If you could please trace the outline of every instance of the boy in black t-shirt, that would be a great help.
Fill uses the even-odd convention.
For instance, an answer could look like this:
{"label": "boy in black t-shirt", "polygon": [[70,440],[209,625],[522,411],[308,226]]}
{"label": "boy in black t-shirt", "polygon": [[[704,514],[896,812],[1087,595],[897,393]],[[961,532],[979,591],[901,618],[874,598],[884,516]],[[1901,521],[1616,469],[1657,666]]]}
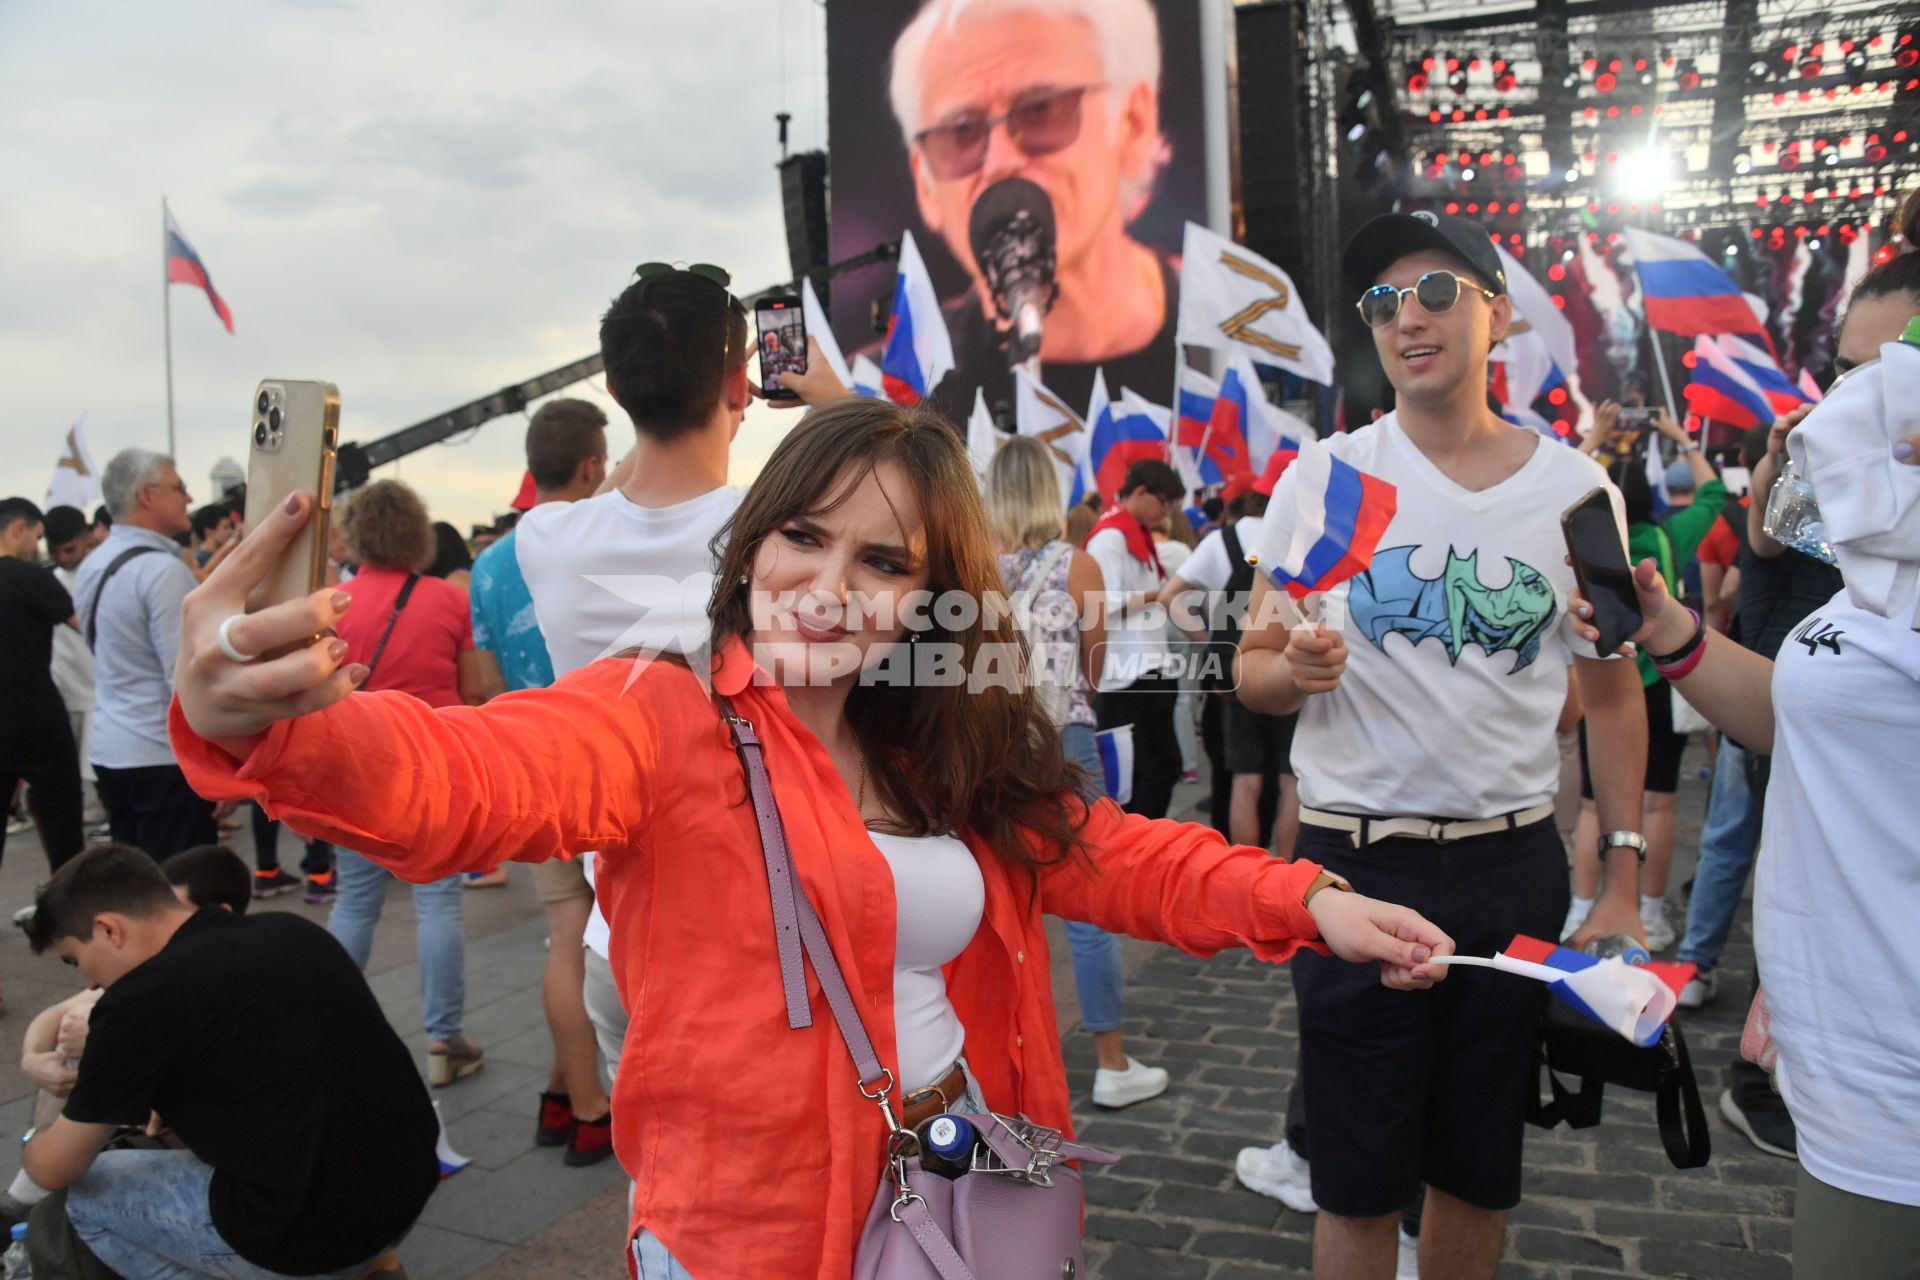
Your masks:
{"label": "boy in black t-shirt", "polygon": [[[73,859],[40,893],[30,936],[37,952],[51,945],[91,983],[106,989],[92,1013],[86,1053],[62,1116],[35,1134],[23,1153],[25,1170],[44,1188],[70,1187],[66,1210],[76,1232],[102,1262],[124,1276],[180,1273],[255,1278],[357,1274],[407,1234],[437,1182],[436,1123],[424,1085],[351,959],[325,931],[298,916],[275,914],[243,918],[223,909],[184,907],[153,860],[127,846],[102,846]],[[103,1150],[118,1127],[153,1122],[169,1131],[183,1150]],[[294,1006],[281,999],[277,974],[301,973],[304,999]]]}

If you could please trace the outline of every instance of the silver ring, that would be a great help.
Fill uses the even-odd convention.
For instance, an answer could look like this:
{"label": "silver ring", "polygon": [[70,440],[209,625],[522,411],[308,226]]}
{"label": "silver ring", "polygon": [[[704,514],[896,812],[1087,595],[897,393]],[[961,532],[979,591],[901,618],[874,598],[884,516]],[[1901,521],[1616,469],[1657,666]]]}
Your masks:
{"label": "silver ring", "polygon": [[233,614],[224,619],[217,631],[217,643],[224,655],[234,662],[243,664],[255,661],[259,655],[246,653],[238,649],[232,641],[230,635],[230,630],[233,624],[242,618],[245,614]]}

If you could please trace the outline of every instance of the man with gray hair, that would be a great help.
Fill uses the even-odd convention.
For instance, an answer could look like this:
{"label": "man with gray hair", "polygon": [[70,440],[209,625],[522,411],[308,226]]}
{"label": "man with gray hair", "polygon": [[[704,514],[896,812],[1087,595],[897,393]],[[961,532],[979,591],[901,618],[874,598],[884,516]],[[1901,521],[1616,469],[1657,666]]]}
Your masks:
{"label": "man with gray hair", "polygon": [[104,502],[113,522],[106,540],[80,564],[75,593],[79,629],[95,653],[96,701],[89,753],[114,842],[134,845],[160,861],[189,847],[217,842],[215,806],[192,792],[173,756],[167,728],[180,636],[182,602],[198,583],[181,558],[176,536],[191,529],[191,497],[170,456],[139,449],[125,449],[111,458],[102,475]]}
{"label": "man with gray hair", "polygon": [[984,192],[1004,178],[1033,181],[1049,196],[1055,220],[1058,294],[1047,315],[1041,352],[1048,387],[1076,407],[1088,403],[1095,371],[1104,365],[1109,386],[1125,385],[1163,404],[1171,399],[1178,278],[1171,259],[1134,239],[1127,226],[1145,207],[1168,150],[1160,122],[1161,41],[1154,7],[1148,0],[928,0],[894,43],[889,92],[906,143],[919,212],[973,279],[974,290],[946,308],[957,368],[937,391],[936,401],[961,421],[982,386],[990,403],[1012,399],[1007,350],[1010,322],[1000,318],[970,243],[970,218]]}

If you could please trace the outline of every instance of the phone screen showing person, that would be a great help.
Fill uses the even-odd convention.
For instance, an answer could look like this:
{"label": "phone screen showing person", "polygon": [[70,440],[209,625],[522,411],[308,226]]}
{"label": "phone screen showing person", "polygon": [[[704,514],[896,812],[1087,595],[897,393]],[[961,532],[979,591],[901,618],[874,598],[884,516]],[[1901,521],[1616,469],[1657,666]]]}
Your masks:
{"label": "phone screen showing person", "polygon": [[1600,634],[1595,647],[1602,656],[1615,652],[1644,623],[1625,548],[1608,489],[1598,486],[1562,514],[1563,533],[1579,588],[1594,610],[1593,622]]}
{"label": "phone screen showing person", "polygon": [[790,296],[771,296],[760,299],[756,305],[755,316],[761,367],[761,386],[768,399],[793,399],[797,394],[783,384],[783,375],[789,372],[804,373],[807,367],[807,339],[803,309],[798,298]]}

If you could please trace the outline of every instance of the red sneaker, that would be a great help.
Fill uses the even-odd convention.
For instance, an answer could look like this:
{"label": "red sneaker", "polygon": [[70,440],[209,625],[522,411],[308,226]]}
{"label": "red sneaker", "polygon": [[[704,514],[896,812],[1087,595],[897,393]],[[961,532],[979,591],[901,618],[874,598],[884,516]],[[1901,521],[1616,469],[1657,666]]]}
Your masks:
{"label": "red sneaker", "polygon": [[606,1115],[595,1121],[576,1120],[564,1160],[568,1166],[581,1167],[597,1164],[613,1154],[611,1127],[611,1111]]}
{"label": "red sneaker", "polygon": [[567,1145],[574,1129],[575,1122],[568,1095],[543,1091],[540,1095],[536,1141],[538,1146],[553,1147]]}

